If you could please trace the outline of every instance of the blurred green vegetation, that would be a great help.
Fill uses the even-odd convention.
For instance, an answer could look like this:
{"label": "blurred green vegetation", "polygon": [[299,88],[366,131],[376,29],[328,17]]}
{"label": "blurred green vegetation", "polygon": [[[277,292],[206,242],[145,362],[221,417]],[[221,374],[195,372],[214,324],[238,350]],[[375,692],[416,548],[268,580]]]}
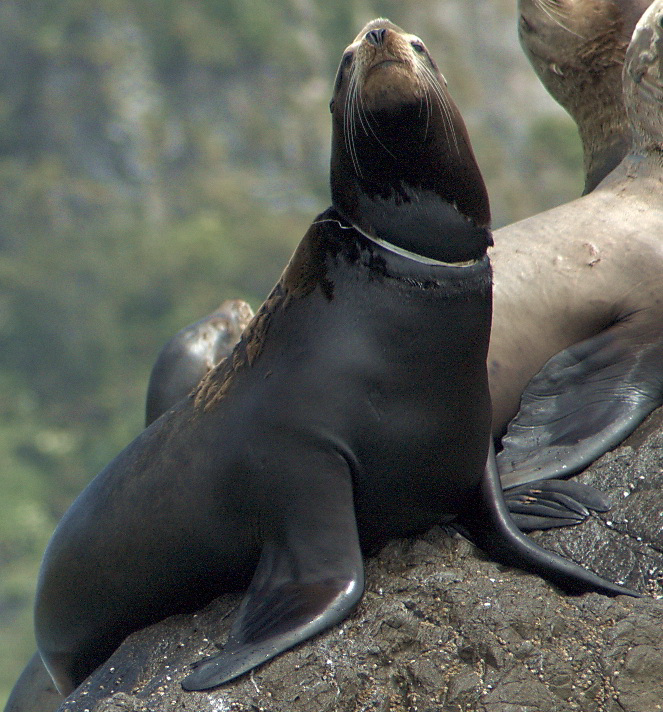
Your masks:
{"label": "blurred green vegetation", "polygon": [[[509,121],[497,122],[480,107],[492,105],[478,81],[480,68],[469,65],[461,38],[434,2],[382,0],[100,0],[4,0],[0,5],[0,616],[0,705],[32,652],[31,605],[40,556],[58,518],[87,481],[141,429],[146,379],[159,346],[177,330],[212,310],[225,298],[242,297],[258,307],[314,215],[326,207],[330,89],[340,53],[368,18],[383,15],[424,35],[464,109],[499,221],[507,222],[578,195],[581,186],[579,146],[573,126],[563,116],[541,113],[516,128],[521,144],[509,144]],[[455,2],[450,22],[461,21],[465,5]],[[513,2],[501,2],[499,12],[512,11]]]}

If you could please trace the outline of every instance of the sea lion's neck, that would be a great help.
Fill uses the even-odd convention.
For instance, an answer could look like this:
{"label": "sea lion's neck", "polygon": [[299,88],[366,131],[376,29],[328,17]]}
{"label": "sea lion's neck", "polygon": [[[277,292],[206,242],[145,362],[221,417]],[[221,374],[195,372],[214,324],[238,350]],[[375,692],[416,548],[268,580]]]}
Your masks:
{"label": "sea lion's neck", "polygon": [[[424,103],[371,114],[371,130],[367,131],[360,125],[350,130],[341,124],[335,127],[332,144],[331,177],[332,203],[345,220],[365,234],[426,258],[452,263],[481,258],[491,241],[489,228],[490,214],[487,194],[462,121],[442,124],[438,116],[428,114]],[[344,140],[346,135],[351,136],[351,141]]]}
{"label": "sea lion's neck", "polygon": [[421,192],[434,193],[442,200],[455,206],[466,216],[484,228],[490,223],[490,210],[486,190],[464,126],[454,106],[450,105],[448,116],[443,116],[438,106],[431,108],[422,101],[387,111],[372,112],[366,119],[358,120],[354,126],[343,125],[343,116],[336,116],[332,140],[331,183],[333,204],[355,222],[357,195],[386,200],[392,198],[406,202],[414,195]]}
{"label": "sea lion's neck", "polygon": [[[631,131],[623,104],[621,93],[615,94],[611,91],[612,83],[593,84],[589,82],[583,86],[582,92],[576,92],[566,107],[577,124],[583,148],[583,161],[585,176],[584,194],[591,192],[621,161],[627,153],[631,144]],[[606,71],[617,71],[612,69]]]}
{"label": "sea lion's neck", "polygon": [[289,298],[305,296],[318,288],[329,300],[333,300],[341,280],[353,285],[385,278],[399,283],[401,288],[419,290],[423,288],[465,290],[464,280],[470,279],[468,275],[490,273],[485,241],[482,249],[477,251],[476,256],[464,261],[455,260],[451,261],[437,260],[403,248],[393,242],[362,231],[348,222],[333,206],[316,218],[297,249],[283,274],[276,291],[280,291]]}
{"label": "sea lion's neck", "polygon": [[445,263],[459,263],[479,259],[484,255],[488,246],[493,245],[489,228],[478,226],[455,206],[434,192],[420,189],[415,191],[407,186],[401,186],[400,190],[386,197],[358,193],[358,215],[349,218],[349,222],[361,232],[386,244],[427,259]]}
{"label": "sea lion's neck", "polygon": [[433,267],[466,267],[474,265],[478,263],[480,259],[478,256],[464,261],[446,262],[409,251],[409,250],[394,243],[362,231],[356,226],[352,227],[371,242],[392,253],[412,262]]}

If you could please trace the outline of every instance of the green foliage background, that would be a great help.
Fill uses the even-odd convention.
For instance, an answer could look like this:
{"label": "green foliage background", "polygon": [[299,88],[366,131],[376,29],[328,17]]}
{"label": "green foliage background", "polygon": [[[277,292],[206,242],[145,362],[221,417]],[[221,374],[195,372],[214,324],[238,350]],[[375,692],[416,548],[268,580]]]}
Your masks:
{"label": "green foliage background", "polygon": [[[328,102],[338,57],[366,20],[381,14],[422,35],[438,60],[465,115],[491,194],[497,225],[577,196],[581,188],[579,146],[572,123],[550,105],[515,47],[515,1],[335,0],[2,0],[0,16],[0,704],[32,651],[31,606],[39,560],[53,527],[75,495],[141,428],[146,379],[159,346],[175,331],[212,310],[222,299],[242,296],[258,307],[314,215],[327,206]],[[528,100],[520,108],[510,92],[522,89]],[[505,82],[496,84],[489,67]]]}

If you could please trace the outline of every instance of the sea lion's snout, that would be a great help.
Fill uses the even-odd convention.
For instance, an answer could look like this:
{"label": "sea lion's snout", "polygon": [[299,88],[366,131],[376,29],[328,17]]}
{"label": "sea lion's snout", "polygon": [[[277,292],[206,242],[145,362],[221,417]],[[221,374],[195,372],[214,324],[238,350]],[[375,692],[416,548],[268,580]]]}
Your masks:
{"label": "sea lion's snout", "polygon": [[376,46],[380,46],[384,44],[388,32],[388,28],[381,28],[379,29],[374,29],[366,33],[365,38],[364,36],[365,41]]}
{"label": "sea lion's snout", "polygon": [[363,105],[368,111],[390,110],[402,105],[423,100],[425,92],[417,66],[416,55],[407,36],[388,27],[378,27],[370,30],[360,36],[355,63],[356,81]]}

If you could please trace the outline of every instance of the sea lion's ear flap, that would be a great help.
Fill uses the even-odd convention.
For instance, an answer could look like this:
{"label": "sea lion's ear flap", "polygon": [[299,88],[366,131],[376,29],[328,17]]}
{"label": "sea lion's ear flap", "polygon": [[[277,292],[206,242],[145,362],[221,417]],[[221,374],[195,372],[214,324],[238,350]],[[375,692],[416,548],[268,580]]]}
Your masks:
{"label": "sea lion's ear flap", "polygon": [[329,107],[330,113],[333,113],[335,104],[335,100],[333,98],[330,100]]}
{"label": "sea lion's ear flap", "polygon": [[[350,472],[329,471],[326,475],[319,468],[307,481],[301,472],[284,474],[284,480],[300,483],[302,492],[293,491],[282,501],[283,532],[265,544],[254,576],[231,629],[228,641],[220,654],[196,664],[196,670],[181,683],[186,690],[205,690],[227,682],[252,669],[299,643],[346,618],[360,600],[364,586],[363,565],[356,526]],[[322,467],[340,458],[325,457],[323,462],[317,463]],[[299,458],[303,454],[296,448],[291,453],[292,458]],[[297,470],[300,463],[291,463]]]}
{"label": "sea lion's ear flap", "polygon": [[522,396],[520,409],[502,441],[503,449],[496,458],[503,486],[508,488],[542,479],[569,476],[581,470],[629,435],[642,420],[662,402],[663,382],[660,373],[660,365],[663,360],[663,337],[648,346],[629,338],[629,323],[620,323],[553,356],[529,383]]}

